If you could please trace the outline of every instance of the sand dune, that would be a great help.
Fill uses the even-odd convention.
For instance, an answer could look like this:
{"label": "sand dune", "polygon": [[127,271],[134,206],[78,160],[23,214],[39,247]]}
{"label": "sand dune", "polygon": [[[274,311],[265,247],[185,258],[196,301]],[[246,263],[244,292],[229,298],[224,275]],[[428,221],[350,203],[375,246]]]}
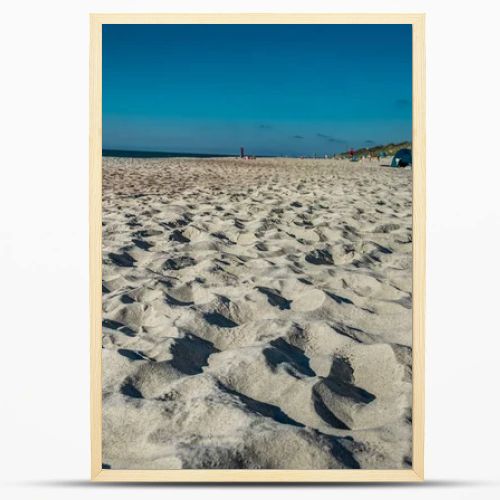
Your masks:
{"label": "sand dune", "polygon": [[321,469],[334,468],[405,468],[411,466],[411,380],[412,235],[411,170],[383,168],[374,162],[352,164],[341,160],[240,159],[145,159],[103,158],[103,463],[116,469],[235,468]]}

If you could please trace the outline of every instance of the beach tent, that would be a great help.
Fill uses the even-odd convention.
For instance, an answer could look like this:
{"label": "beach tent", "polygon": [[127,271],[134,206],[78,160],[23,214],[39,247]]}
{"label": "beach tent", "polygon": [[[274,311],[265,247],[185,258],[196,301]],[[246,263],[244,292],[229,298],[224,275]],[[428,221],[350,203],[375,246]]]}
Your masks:
{"label": "beach tent", "polygon": [[404,167],[412,164],[412,154],[410,149],[401,149],[397,151],[393,158],[391,165],[391,167]]}

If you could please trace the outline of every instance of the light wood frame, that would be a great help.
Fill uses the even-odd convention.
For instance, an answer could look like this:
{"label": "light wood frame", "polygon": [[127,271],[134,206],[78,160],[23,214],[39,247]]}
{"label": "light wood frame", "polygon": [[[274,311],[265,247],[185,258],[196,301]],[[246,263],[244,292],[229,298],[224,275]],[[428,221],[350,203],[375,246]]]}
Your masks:
{"label": "light wood frame", "polygon": [[[424,326],[425,302],[425,14],[226,14],[150,14],[90,14],[90,21],[90,206],[90,303],[91,369],[91,477],[92,481],[111,482],[307,482],[415,482],[424,480]],[[413,416],[413,468],[405,470],[121,470],[102,470],[102,366],[101,362],[102,334],[101,320],[102,314],[102,176],[101,168],[102,154],[102,24],[412,24],[413,54]]]}

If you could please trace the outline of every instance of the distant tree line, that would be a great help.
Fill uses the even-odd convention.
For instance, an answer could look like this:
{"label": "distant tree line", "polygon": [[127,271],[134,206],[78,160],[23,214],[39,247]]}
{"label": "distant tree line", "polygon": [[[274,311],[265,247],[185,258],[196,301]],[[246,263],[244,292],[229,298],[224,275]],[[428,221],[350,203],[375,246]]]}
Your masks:
{"label": "distant tree line", "polygon": [[[391,143],[384,145],[378,145],[371,147],[366,147],[355,150],[355,155],[359,157],[362,156],[378,156],[383,153],[388,156],[392,156],[399,150],[405,148],[412,150],[412,143],[407,141],[406,142],[398,143],[397,144]],[[338,153],[337,157],[344,158],[348,158],[350,155],[349,151]]]}

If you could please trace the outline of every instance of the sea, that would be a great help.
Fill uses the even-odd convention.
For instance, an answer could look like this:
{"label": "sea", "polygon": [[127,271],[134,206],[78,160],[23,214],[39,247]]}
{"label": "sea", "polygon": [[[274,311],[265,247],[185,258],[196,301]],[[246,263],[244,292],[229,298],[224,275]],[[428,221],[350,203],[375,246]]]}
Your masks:
{"label": "sea", "polygon": [[174,152],[145,151],[126,150],[113,149],[102,149],[102,157],[117,157],[140,158],[158,158],[181,157],[205,158],[218,157],[234,157],[239,155],[196,153]]}

